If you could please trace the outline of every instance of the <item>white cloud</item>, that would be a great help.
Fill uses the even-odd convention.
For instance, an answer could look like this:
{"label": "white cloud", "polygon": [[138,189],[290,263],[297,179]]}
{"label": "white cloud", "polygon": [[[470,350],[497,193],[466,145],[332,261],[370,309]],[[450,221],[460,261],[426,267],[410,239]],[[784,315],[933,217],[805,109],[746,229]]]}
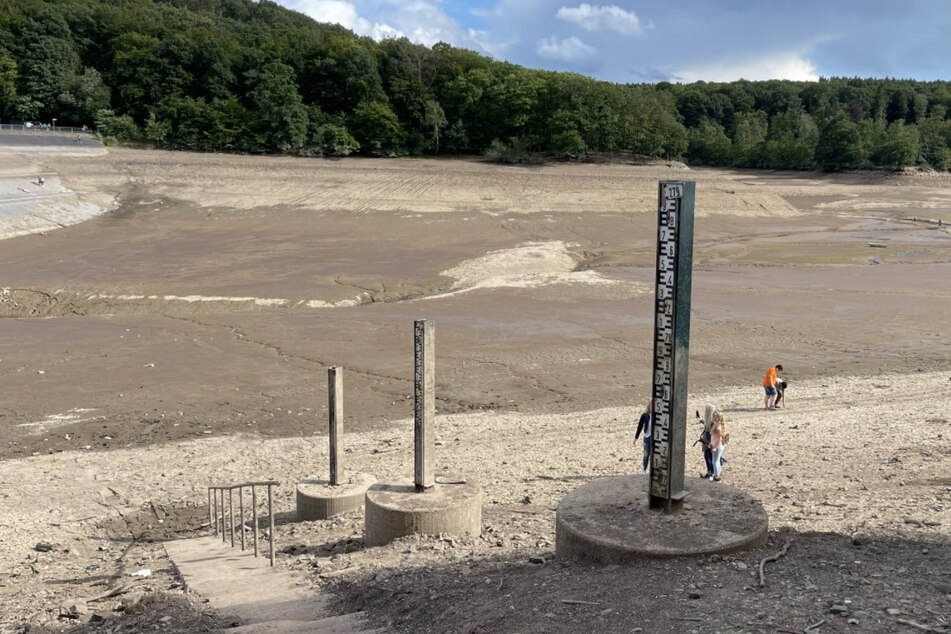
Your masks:
{"label": "white cloud", "polygon": [[588,31],[592,32],[607,29],[626,35],[632,35],[639,34],[643,29],[639,18],[634,12],[625,10],[616,5],[605,6],[601,5],[595,6],[585,3],[572,8],[562,6],[555,15],[558,19],[573,23]]}
{"label": "white cloud", "polygon": [[736,61],[728,60],[699,65],[689,66],[674,70],[671,74],[678,81],[689,83],[696,81],[719,82],[729,82],[743,79],[754,81],[773,79],[781,79],[797,81],[818,81],[819,77],[813,64],[795,53],[770,57],[760,57]]}
{"label": "white cloud", "polygon": [[359,35],[368,36],[376,40],[402,37],[403,33],[399,29],[384,23],[372,22],[359,16],[355,7],[352,3],[341,0],[297,0],[293,2],[289,2],[285,5],[294,10],[305,14],[319,22],[338,24],[350,30]]}
{"label": "white cloud", "polygon": [[553,60],[565,62],[574,62],[592,57],[596,53],[596,49],[586,44],[576,37],[571,37],[566,39],[560,40],[553,36],[548,38],[544,38],[538,41],[537,46],[537,52],[541,57]]}

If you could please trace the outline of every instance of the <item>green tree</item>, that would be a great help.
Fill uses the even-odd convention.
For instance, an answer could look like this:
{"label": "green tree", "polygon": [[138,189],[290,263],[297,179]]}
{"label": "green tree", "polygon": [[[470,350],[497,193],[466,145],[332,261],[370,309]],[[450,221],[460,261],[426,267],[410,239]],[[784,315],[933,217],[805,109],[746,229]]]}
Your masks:
{"label": "green tree", "polygon": [[370,102],[360,106],[348,120],[348,126],[353,132],[356,139],[364,150],[377,155],[388,155],[402,153],[403,149],[404,134],[398,118],[386,104],[378,102]]}
{"label": "green tree", "polygon": [[345,126],[330,123],[326,123],[317,128],[314,141],[322,155],[335,156],[346,156],[358,150],[361,146],[350,133]]}
{"label": "green tree", "polygon": [[5,56],[0,56],[0,117],[6,118],[13,114],[16,106],[17,98],[16,82],[17,72],[17,64],[11,57]]}
{"label": "green tree", "polygon": [[64,77],[61,83],[61,91],[57,98],[60,105],[60,120],[65,124],[72,124],[81,125],[92,121],[96,113],[100,110],[107,109],[110,104],[110,90],[103,82],[100,73],[94,68],[85,68],[81,74],[71,72]]}
{"label": "green tree", "polygon": [[829,168],[850,168],[860,166],[864,158],[864,154],[861,142],[861,137],[858,126],[843,113],[839,113],[831,118],[821,129],[815,152],[816,161],[819,165]]}
{"label": "green tree", "polygon": [[438,153],[439,147],[439,134],[441,129],[445,127],[448,123],[444,112],[439,103],[430,98],[424,105],[423,121],[424,125],[432,131],[431,141],[433,149]]}
{"label": "green tree", "polygon": [[247,76],[255,86],[249,93],[250,101],[258,112],[262,132],[268,145],[285,152],[298,150],[303,147],[307,139],[308,115],[296,83],[293,70],[290,66],[274,62],[266,65],[260,72],[250,71]]}
{"label": "green tree", "polygon": [[768,129],[768,118],[765,112],[759,110],[752,113],[743,113],[736,116],[736,128],[733,135],[732,144],[733,163],[737,165],[752,166],[759,164]]}
{"label": "green tree", "polygon": [[677,99],[677,110],[683,118],[683,123],[689,128],[697,128],[703,120],[709,117],[712,106],[710,98],[705,91],[698,88],[691,88],[684,91]]}
{"label": "green tree", "polygon": [[17,63],[20,81],[18,92],[20,97],[17,101],[18,116],[22,118],[37,118],[48,119],[59,114],[56,110],[57,96],[60,92],[63,78],[79,63],[79,56],[73,44],[68,26],[62,16],[52,11],[44,11],[35,19],[29,18],[25,21],[21,35],[24,43],[29,42]]}
{"label": "green tree", "polygon": [[920,138],[917,127],[912,124],[907,124],[903,121],[895,121],[888,126],[886,134],[882,142],[872,149],[869,158],[876,166],[896,168],[914,164],[918,155]]}
{"label": "green tree", "polygon": [[96,114],[95,123],[98,135],[106,140],[113,139],[117,140],[134,141],[139,140],[141,136],[140,130],[130,115],[116,115],[112,110],[102,109]]}
{"label": "green tree", "polygon": [[443,148],[456,153],[465,151],[470,148],[470,143],[466,127],[461,119],[458,119],[447,127],[443,136]]}
{"label": "green tree", "polygon": [[732,143],[722,126],[705,118],[697,127],[688,130],[688,146],[686,155],[689,162],[710,165],[729,165],[732,160]]}

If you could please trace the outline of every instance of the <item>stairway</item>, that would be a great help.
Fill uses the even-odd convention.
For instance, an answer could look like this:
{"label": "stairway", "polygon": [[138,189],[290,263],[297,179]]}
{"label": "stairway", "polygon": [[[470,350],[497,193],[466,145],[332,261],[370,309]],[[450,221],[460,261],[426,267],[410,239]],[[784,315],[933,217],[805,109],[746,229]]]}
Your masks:
{"label": "stairway", "polygon": [[228,630],[237,634],[281,633],[346,634],[370,634],[383,631],[368,629],[361,612],[332,617],[327,611],[327,599],[312,590],[300,587],[288,573],[270,565],[267,557],[255,558],[250,550],[242,552],[239,548],[232,548],[215,537],[202,537],[166,542],[165,547],[169,557],[181,574],[187,588],[207,599],[211,607],[224,617],[233,619],[241,625]]}

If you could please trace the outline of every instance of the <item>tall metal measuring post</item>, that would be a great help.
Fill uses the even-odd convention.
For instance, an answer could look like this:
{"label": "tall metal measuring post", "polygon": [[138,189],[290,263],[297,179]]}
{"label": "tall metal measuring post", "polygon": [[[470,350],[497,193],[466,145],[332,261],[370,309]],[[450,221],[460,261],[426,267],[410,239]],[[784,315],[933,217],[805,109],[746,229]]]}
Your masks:
{"label": "tall metal measuring post", "polygon": [[649,506],[653,509],[661,509],[669,513],[680,512],[687,493],[684,489],[686,435],[686,411],[692,272],[693,229],[695,186],[694,181],[660,181],[658,207],[658,241],[656,271],[654,347],[652,373],[653,436],[650,467]]}

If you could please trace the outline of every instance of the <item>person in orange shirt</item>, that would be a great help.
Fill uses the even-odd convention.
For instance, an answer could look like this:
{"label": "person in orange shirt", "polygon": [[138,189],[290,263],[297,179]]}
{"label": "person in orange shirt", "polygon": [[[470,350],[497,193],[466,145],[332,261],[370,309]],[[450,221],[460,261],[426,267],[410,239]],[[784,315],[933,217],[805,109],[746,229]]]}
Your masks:
{"label": "person in orange shirt", "polygon": [[783,371],[783,367],[780,363],[768,369],[763,381],[763,385],[765,392],[765,410],[776,410],[775,404],[778,392],[776,388],[778,371]]}

